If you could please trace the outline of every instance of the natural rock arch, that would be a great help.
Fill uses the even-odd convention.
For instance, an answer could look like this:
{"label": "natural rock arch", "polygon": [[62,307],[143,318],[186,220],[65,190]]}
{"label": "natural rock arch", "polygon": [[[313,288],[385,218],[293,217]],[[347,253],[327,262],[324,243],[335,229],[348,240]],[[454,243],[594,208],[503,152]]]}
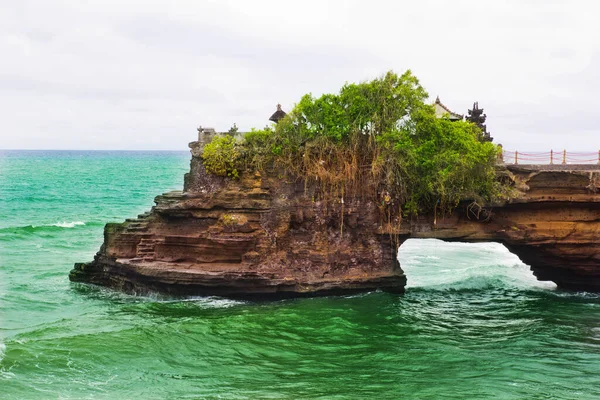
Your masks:
{"label": "natural rock arch", "polygon": [[[275,173],[244,176],[239,180],[229,180],[209,174],[205,170],[200,157],[204,141],[190,143],[192,157],[190,173],[186,174],[184,191],[159,196],[151,212],[120,224],[107,224],[104,243],[92,263],[76,264],[70,275],[71,280],[99,284],[131,291],[158,291],[176,294],[217,295],[236,297],[281,297],[335,294],[377,289],[403,293],[406,278],[396,258],[398,245],[408,238],[436,238],[449,241],[478,242],[493,241],[501,243],[529,265],[538,279],[554,281],[560,287],[577,290],[600,291],[600,194],[595,193],[600,173],[595,169],[575,171],[555,166],[542,168],[514,166],[505,171],[505,178],[515,185],[515,197],[509,201],[491,208],[480,209],[469,202],[462,204],[449,216],[425,215],[404,220],[399,230],[390,234],[382,225],[377,205],[371,201],[358,198],[346,201],[343,206],[316,201],[302,183],[286,182]],[[338,229],[343,221],[344,231]]]}

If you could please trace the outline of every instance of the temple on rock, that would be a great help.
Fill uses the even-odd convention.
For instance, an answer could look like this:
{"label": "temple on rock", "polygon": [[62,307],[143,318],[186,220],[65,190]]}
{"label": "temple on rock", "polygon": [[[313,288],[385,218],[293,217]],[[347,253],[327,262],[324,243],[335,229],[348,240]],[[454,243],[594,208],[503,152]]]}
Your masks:
{"label": "temple on rock", "polygon": [[477,125],[481,129],[482,133],[483,140],[486,141],[492,142],[493,138],[487,130],[485,123],[487,115],[483,113],[483,109],[478,107],[478,102],[473,103],[473,108],[468,110],[468,115],[465,119]]}
{"label": "temple on rock", "polygon": [[441,118],[446,115],[451,121],[459,121],[463,119],[463,115],[459,114],[453,112],[440,101],[439,96],[437,96],[435,102],[433,105],[434,106],[435,112],[436,117]]}
{"label": "temple on rock", "polygon": [[275,113],[273,113],[269,120],[274,122],[277,123],[287,115],[282,109],[281,104],[277,104],[277,109]]}

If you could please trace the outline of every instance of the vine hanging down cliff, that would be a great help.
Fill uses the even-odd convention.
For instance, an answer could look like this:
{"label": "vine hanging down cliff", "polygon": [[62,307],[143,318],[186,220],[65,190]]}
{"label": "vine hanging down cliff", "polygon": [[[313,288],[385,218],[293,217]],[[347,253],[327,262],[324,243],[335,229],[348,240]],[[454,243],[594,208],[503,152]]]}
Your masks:
{"label": "vine hanging down cliff", "polygon": [[[244,174],[237,180],[222,178],[206,172],[200,155],[192,157],[191,171],[186,177],[185,191],[158,196],[151,212],[120,224],[108,224],[105,229],[105,241],[93,262],[76,265],[70,276],[71,281],[92,283],[138,293],[153,291],[182,295],[217,295],[233,297],[283,297],[351,293],[359,291],[380,289],[402,293],[406,280],[396,258],[396,251],[389,237],[381,228],[377,208],[374,204],[357,199],[346,202],[342,215],[339,208],[314,199],[314,192],[297,183],[283,180],[273,171],[269,174]],[[201,154],[203,145],[200,141],[191,144],[193,154]],[[345,231],[340,231],[340,218],[344,219]]]}

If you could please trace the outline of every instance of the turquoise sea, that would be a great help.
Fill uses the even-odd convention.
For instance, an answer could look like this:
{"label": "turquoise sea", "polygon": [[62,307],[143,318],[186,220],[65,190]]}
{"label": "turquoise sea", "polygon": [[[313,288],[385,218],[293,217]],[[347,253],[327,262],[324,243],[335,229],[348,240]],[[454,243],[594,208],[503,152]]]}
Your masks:
{"label": "turquoise sea", "polygon": [[402,296],[376,292],[352,296],[264,302],[236,301],[220,298],[171,298],[162,296],[134,297],[102,288],[70,283],[67,276],[74,262],[91,260],[101,243],[104,223],[121,221],[150,209],[154,195],[180,188],[189,164],[188,152],[4,151],[0,153],[0,399],[370,399],[600,399],[600,295],[559,291],[550,283],[537,282],[526,265],[499,244],[449,244],[434,240],[408,241],[400,249],[400,260],[408,278],[407,293]]}

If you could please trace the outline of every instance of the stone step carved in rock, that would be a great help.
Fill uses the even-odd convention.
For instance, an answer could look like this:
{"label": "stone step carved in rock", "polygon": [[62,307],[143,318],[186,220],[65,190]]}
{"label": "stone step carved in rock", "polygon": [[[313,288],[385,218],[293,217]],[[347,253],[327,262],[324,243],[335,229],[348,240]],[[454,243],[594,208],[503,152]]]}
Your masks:
{"label": "stone step carved in rock", "polygon": [[141,258],[145,260],[153,260],[155,257],[155,251],[156,245],[163,242],[165,240],[161,239],[142,238],[137,246],[136,253],[136,258]]}

